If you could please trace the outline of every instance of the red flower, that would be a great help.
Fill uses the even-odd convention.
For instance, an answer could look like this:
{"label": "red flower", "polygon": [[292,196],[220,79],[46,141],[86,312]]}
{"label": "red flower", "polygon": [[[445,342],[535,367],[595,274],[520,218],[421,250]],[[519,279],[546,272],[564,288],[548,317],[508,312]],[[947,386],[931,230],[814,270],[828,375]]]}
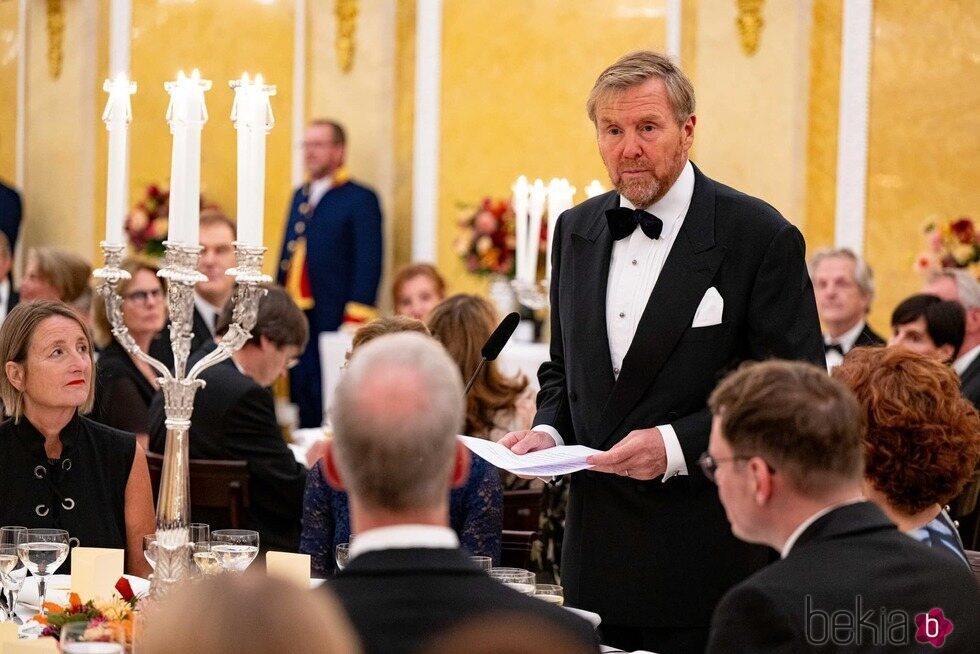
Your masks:
{"label": "red flower", "polygon": [[123,600],[130,601],[136,596],[132,589],[129,581],[124,577],[120,577],[116,583],[115,588],[120,594]]}
{"label": "red flower", "polygon": [[975,241],[975,231],[973,223],[968,217],[962,217],[950,224],[950,228],[953,234],[960,243],[971,244]]}

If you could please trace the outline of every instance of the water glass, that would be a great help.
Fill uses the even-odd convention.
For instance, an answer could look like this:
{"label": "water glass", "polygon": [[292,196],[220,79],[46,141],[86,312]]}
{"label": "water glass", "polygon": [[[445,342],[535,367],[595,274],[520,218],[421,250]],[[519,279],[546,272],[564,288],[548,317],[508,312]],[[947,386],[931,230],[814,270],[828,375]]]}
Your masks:
{"label": "water glass", "polygon": [[193,561],[197,570],[201,576],[207,577],[219,574],[222,569],[211,549],[211,542],[197,542],[193,544]]}
{"label": "water glass", "polygon": [[536,584],[534,594],[535,598],[554,604],[563,605],[563,590],[560,585],[550,584]]}
{"label": "water glass", "polygon": [[489,572],[492,568],[492,558],[487,556],[471,556],[470,558],[473,563],[479,568],[485,572]]}
{"label": "water glass", "polygon": [[524,569],[505,567],[496,567],[489,571],[490,577],[521,593],[532,596],[535,592],[535,578],[534,573]]}
{"label": "water glass", "polygon": [[335,559],[338,571],[342,570],[347,566],[349,559],[349,553],[350,543],[339,543],[335,549]]}
{"label": "water glass", "polygon": [[256,557],[259,550],[259,533],[252,530],[224,529],[212,532],[211,551],[220,566],[224,570],[237,573],[243,573]]}
{"label": "water glass", "polygon": [[47,614],[44,604],[46,599],[46,578],[54,573],[67,558],[69,551],[69,534],[65,530],[45,528],[27,529],[25,541],[17,545],[17,549],[19,557],[25,566],[33,575],[38,577],[39,602],[42,614]]}
{"label": "water glass", "polygon": [[145,558],[150,565],[152,569],[156,569],[157,549],[157,538],[155,533],[153,534],[148,534],[143,536],[143,553]]}
{"label": "water glass", "polygon": [[125,654],[125,633],[121,626],[117,624],[106,622],[93,625],[86,621],[68,623],[62,626],[60,633],[60,645],[62,654]]}
{"label": "water glass", "polygon": [[[197,577],[201,575],[200,568],[196,563],[194,556],[195,552],[210,552],[210,528],[208,524],[204,523],[190,523],[188,526],[188,544],[189,576],[193,578]],[[202,543],[204,547],[196,547]],[[216,560],[213,566],[217,566]]]}

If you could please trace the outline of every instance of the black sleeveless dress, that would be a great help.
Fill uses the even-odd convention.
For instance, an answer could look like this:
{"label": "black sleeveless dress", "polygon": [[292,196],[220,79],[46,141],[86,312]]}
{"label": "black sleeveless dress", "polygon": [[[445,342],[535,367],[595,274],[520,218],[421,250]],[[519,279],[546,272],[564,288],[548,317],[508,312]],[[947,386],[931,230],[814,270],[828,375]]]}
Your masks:
{"label": "black sleeveless dress", "polygon": [[[58,528],[68,531],[73,546],[126,549],[125,492],[135,455],[136,443],[134,435],[99,424],[76,414],[61,432],[62,454],[58,460],[49,460],[45,454],[43,437],[24,416],[16,425],[11,418],[0,424],[0,526],[22,526],[30,528]],[[55,573],[61,574],[70,572],[70,557]]]}

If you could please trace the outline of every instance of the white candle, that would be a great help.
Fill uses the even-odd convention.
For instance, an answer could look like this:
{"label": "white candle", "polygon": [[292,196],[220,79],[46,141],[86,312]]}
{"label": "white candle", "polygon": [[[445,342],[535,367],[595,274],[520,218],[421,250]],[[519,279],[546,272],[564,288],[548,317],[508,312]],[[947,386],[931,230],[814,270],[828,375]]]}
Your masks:
{"label": "white candle", "polygon": [[560,181],[554,177],[550,182],[547,189],[547,237],[546,260],[545,264],[546,268],[546,273],[545,278],[550,280],[551,274],[552,243],[554,234],[555,224],[559,215],[562,210],[563,200],[561,197],[564,191]]}
{"label": "white candle", "polygon": [[201,131],[207,119],[207,112],[203,93],[211,88],[211,81],[202,79],[196,68],[189,78],[180,72],[176,81],[165,83],[165,89],[172,95],[167,115],[174,138],[171,171],[170,206],[168,240],[192,246],[199,245],[200,185],[200,167]]}
{"label": "white candle", "polygon": [[604,188],[602,186],[599,181],[594,179],[590,183],[585,189],[585,192],[588,198],[592,198],[600,195],[605,192]]}
{"label": "white candle", "polygon": [[108,130],[108,164],[106,194],[106,228],[105,243],[111,246],[125,246],[124,227],[128,199],[127,182],[128,131],[132,116],[130,96],[136,92],[136,83],[128,81],[126,75],[121,73],[113,80],[106,80],[103,87],[109,96],[102,118]]}
{"label": "white candle", "polygon": [[524,270],[526,263],[525,257],[527,237],[528,197],[529,192],[527,178],[521,174],[512,187],[512,207],[515,218],[515,233],[516,237],[515,256],[515,278],[521,280],[525,278],[526,274]]}
{"label": "white candle", "polygon": [[531,187],[529,202],[529,219],[527,256],[528,266],[526,270],[526,281],[532,282],[536,281],[538,259],[540,246],[541,223],[544,214],[547,196],[547,191],[542,180],[538,178]]}
{"label": "white candle", "polygon": [[241,79],[229,83],[234,90],[235,96],[232,111],[231,118],[235,125],[237,137],[237,240],[241,241],[248,236],[246,226],[251,222],[248,213],[250,209],[249,196],[250,181],[248,176],[250,171],[249,158],[249,105],[251,101],[250,80],[248,74],[244,73]]}
{"label": "white candle", "polygon": [[276,94],[276,87],[264,83],[260,74],[250,83],[246,73],[241,80],[229,83],[235,88],[236,97],[232,115],[238,135],[238,228],[237,241],[245,246],[261,247],[263,243],[266,142],[267,135],[274,122],[269,97]]}

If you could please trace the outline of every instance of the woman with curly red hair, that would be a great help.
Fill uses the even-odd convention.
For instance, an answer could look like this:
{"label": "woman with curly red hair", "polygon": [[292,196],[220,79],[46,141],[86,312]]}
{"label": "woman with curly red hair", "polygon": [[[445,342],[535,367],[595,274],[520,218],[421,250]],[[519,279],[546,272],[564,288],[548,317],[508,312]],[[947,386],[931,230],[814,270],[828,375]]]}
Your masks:
{"label": "woman with curly red hair", "polygon": [[980,413],[960,394],[958,377],[949,367],[932,358],[901,348],[859,348],[849,352],[842,365],[834,369],[833,376],[847,385],[856,395],[865,412],[867,427],[864,439],[865,475],[865,495],[880,507],[899,528],[918,540],[954,555],[966,564],[963,547],[954,525],[942,507],[959,493],[970,477],[980,457]]}

